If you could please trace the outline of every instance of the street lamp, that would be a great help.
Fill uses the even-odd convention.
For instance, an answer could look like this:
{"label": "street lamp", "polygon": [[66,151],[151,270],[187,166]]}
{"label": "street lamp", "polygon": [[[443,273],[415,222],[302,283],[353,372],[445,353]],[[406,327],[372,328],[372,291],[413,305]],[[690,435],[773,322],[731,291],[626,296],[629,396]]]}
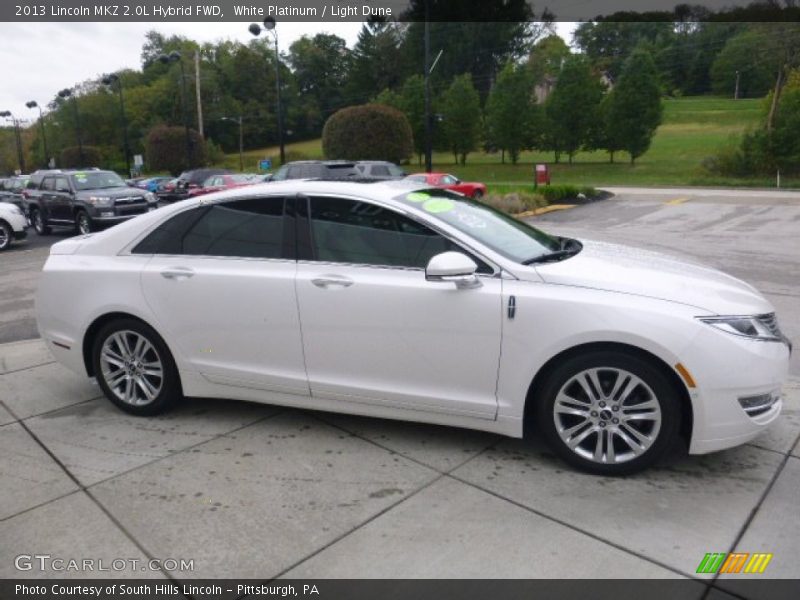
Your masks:
{"label": "street lamp", "polygon": [[169,54],[162,54],[157,57],[158,61],[166,65],[175,62],[179,62],[181,73],[181,100],[185,133],[186,168],[189,169],[192,165],[191,157],[192,143],[189,129],[187,107],[186,103],[187,99],[186,80],[184,66],[182,61],[180,52],[174,51]]}
{"label": "street lamp", "polygon": [[125,159],[128,176],[132,176],[131,169],[127,121],[125,111],[122,84],[121,80],[118,75],[112,73],[102,78],[102,83],[110,87],[116,82],[117,84],[120,103],[121,127],[122,125],[124,148]]}
{"label": "street lamp", "polygon": [[0,111],[0,117],[9,118],[12,120],[14,129],[16,146],[20,171],[20,173],[25,173],[25,167],[24,156],[19,126],[19,122],[10,111]]}
{"label": "street lamp", "polygon": [[[279,64],[279,59],[278,38],[275,19],[271,17],[266,17],[263,22],[263,29],[272,33],[274,39],[275,53],[275,71],[277,102],[277,116],[278,138],[280,153],[280,160],[281,164],[285,164],[285,151],[283,137],[283,121],[281,95],[281,90]],[[248,28],[251,34],[257,36],[261,33],[262,29],[257,23],[253,23]]]}
{"label": "street lamp", "polygon": [[50,165],[50,159],[47,145],[46,132],[43,118],[43,114],[41,108],[36,101],[32,100],[26,103],[26,107],[30,109],[37,108],[40,116],[39,120],[43,144],[43,148],[45,161],[45,169]]}
{"label": "street lamp", "polygon": [[243,151],[243,118],[240,114],[239,116],[235,118],[226,116],[219,119],[225,121],[237,122],[239,127],[239,153],[240,171],[244,172]]}
{"label": "street lamp", "polygon": [[[84,156],[80,125],[80,119],[77,100],[77,96],[74,96],[73,101],[74,114],[76,127],[76,134],[79,150],[79,157],[81,166],[84,166]],[[71,89],[66,88],[60,91],[59,91],[57,95],[66,101],[66,99],[74,95]]]}

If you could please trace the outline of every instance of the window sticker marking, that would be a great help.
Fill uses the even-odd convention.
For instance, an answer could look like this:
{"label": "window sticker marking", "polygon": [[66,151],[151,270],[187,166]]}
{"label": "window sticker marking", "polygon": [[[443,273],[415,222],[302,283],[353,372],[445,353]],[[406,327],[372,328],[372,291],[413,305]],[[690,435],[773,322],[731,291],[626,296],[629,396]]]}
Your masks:
{"label": "window sticker marking", "polygon": [[426,201],[430,199],[430,197],[427,193],[421,192],[412,192],[406,195],[406,200],[417,203],[421,203]]}
{"label": "window sticker marking", "polygon": [[422,208],[426,211],[433,214],[442,213],[452,211],[455,207],[455,203],[448,199],[440,198],[435,198],[426,201],[423,205]]}

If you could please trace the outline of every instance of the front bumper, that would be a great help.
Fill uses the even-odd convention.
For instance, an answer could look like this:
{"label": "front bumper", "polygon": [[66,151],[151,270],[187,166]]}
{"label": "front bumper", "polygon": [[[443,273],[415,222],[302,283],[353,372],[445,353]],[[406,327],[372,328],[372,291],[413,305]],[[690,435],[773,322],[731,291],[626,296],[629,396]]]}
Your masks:
{"label": "front bumper", "polygon": [[740,445],[757,437],[777,419],[782,409],[782,401],[778,400],[762,412],[748,415],[738,399],[779,393],[788,376],[790,349],[788,343],[757,341],[721,332],[709,327],[709,332],[704,329],[683,357],[683,363],[695,379],[697,388],[689,388],[693,411],[693,427],[689,450],[693,454],[704,454]]}

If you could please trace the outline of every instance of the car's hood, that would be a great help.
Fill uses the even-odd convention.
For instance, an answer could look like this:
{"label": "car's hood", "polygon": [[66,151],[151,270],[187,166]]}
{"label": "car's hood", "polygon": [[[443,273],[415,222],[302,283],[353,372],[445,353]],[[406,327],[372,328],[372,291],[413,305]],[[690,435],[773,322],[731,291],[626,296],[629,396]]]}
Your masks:
{"label": "car's hood", "polygon": [[79,190],[76,195],[80,197],[101,196],[105,196],[117,199],[118,198],[133,197],[137,198],[144,197],[147,192],[139,188],[127,186],[120,186],[120,187],[89,190]]}
{"label": "car's hood", "polygon": [[774,311],[773,307],[754,287],[736,278],[708,266],[660,253],[620,245],[581,239],[583,250],[575,256],[560,262],[537,265],[536,270],[545,282],[559,284],[574,285],[651,297],[698,307],[715,314],[728,315],[762,314]]}

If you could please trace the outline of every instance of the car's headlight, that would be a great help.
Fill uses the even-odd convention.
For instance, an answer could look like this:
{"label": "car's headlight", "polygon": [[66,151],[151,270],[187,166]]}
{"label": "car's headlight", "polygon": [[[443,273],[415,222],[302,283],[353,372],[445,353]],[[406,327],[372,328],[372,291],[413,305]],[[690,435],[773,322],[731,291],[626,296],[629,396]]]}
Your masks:
{"label": "car's headlight", "polygon": [[728,333],[753,339],[765,341],[783,341],[784,337],[780,331],[775,315],[771,313],[766,315],[742,316],[699,317],[699,320],[705,323]]}
{"label": "car's headlight", "polygon": [[113,202],[112,198],[107,196],[90,196],[87,201],[90,204],[97,207],[105,207],[112,206]]}

